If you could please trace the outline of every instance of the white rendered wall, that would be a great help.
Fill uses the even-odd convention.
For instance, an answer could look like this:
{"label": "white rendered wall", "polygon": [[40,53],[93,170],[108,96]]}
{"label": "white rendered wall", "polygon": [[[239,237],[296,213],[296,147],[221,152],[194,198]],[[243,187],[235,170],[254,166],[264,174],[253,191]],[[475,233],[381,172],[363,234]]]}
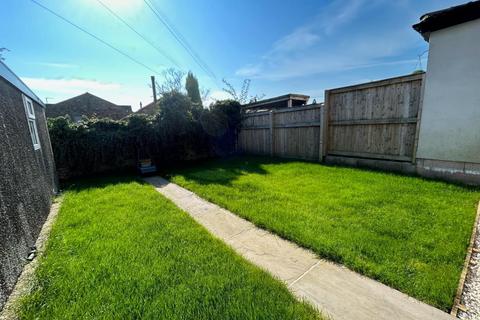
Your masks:
{"label": "white rendered wall", "polygon": [[434,32],[430,36],[430,47],[424,94],[423,107],[418,145],[417,158],[465,162],[480,163],[480,19],[472,21]]}

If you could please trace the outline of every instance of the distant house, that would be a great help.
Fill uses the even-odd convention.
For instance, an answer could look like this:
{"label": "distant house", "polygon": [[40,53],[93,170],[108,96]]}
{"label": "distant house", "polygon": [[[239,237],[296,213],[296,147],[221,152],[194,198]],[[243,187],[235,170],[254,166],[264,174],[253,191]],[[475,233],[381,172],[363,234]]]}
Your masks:
{"label": "distant house", "polygon": [[54,159],[47,127],[45,113],[45,104],[0,60],[0,234],[0,309],[11,291],[24,265],[29,252],[34,245],[40,230],[49,212],[53,195],[57,192],[57,183]]}
{"label": "distant house", "polygon": [[140,114],[153,115],[154,115],[158,113],[160,110],[159,103],[158,100],[155,104],[155,102],[151,102],[151,103],[141,108],[134,113]]}
{"label": "distant house", "polygon": [[427,13],[422,16],[419,23],[413,26],[429,44],[429,53],[427,70],[424,88],[423,106],[419,136],[417,158],[424,159],[430,169],[437,171],[446,171],[458,175],[474,175],[480,178],[480,21],[480,1],[476,1],[438,11]]}
{"label": "distant house", "polygon": [[271,98],[253,102],[243,105],[243,110],[247,112],[267,110],[297,107],[304,105],[306,105],[310,97],[306,95],[298,94],[287,94],[280,96]]}
{"label": "distant house", "polygon": [[83,94],[55,104],[47,104],[47,117],[52,118],[62,116],[69,115],[73,121],[77,122],[81,120],[82,116],[92,117],[95,116],[99,118],[110,118],[115,120],[119,120],[127,116],[132,113],[131,106],[123,105],[117,105],[94,95],[89,93],[85,93]]}

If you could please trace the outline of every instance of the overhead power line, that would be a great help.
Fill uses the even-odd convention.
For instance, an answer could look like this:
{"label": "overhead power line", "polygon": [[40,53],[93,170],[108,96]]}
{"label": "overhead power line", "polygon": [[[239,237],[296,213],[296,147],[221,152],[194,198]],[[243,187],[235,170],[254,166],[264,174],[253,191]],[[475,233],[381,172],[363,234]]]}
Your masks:
{"label": "overhead power line", "polygon": [[144,0],[144,2],[149,8],[161,23],[164,25],[174,38],[186,51],[203,71],[216,80],[216,76],[206,63],[204,62],[191,46],[184,37],[166,17],[163,13],[159,10],[148,0]]}
{"label": "overhead power line", "polygon": [[129,55],[123,51],[117,48],[106,41],[97,36],[85,29],[66,18],[56,12],[52,10],[35,0],[29,0],[41,8],[47,11],[55,16],[90,36],[108,47],[127,58],[139,65],[152,72],[156,74],[161,74],[161,73]]}
{"label": "overhead power line", "polygon": [[107,5],[102,1],[98,0],[96,1],[100,4],[112,15],[120,21],[136,34],[153,48],[157,51],[164,57],[174,64],[176,66],[179,68],[181,67],[178,64],[174,59],[161,49],[139,32],[132,26],[120,16],[116,13]]}
{"label": "overhead power line", "polygon": [[215,75],[207,64],[192,47],[187,40],[174,24],[172,23],[164,13],[154,6],[154,7],[159,14],[163,19],[172,32],[177,35],[181,42],[185,44],[189,51],[194,55],[197,60],[209,73],[215,77]]}

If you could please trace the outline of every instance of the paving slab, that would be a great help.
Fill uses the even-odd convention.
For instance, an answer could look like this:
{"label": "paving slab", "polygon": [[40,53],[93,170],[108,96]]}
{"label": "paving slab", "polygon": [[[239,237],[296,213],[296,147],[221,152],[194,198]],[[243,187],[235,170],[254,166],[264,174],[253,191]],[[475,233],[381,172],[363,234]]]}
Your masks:
{"label": "paving slab", "polygon": [[254,264],[262,268],[284,282],[293,293],[300,299],[304,299],[316,307],[324,314],[335,320],[370,320],[374,319],[387,320],[451,320],[456,318],[442,311],[408,296],[398,291],[352,271],[345,267],[319,258],[313,253],[256,226],[226,210],[201,198],[189,191],[160,177],[150,177],[144,179],[154,186],[156,190],[171,200],[179,207],[188,213],[211,233],[229,245],[238,253]]}
{"label": "paving slab", "polygon": [[228,244],[244,257],[258,266],[270,272],[287,284],[291,284],[319,261],[314,254],[300,248],[294,244],[278,237],[266,231],[254,227],[235,236],[225,241]]}
{"label": "paving slab", "polygon": [[318,265],[289,287],[298,297],[306,299],[337,320],[344,319],[406,319],[410,320],[421,319],[455,319],[448,314],[440,310],[421,302],[387,286],[352,271],[335,263],[321,260]]}

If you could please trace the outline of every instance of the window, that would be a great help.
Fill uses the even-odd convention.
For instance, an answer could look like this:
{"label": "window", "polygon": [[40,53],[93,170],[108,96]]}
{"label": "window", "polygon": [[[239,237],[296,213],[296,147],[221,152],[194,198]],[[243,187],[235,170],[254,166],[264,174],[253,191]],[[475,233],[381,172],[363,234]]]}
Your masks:
{"label": "window", "polygon": [[40,149],[40,145],[37,128],[36,124],[36,120],[35,116],[34,107],[31,99],[23,95],[23,99],[25,110],[27,117],[28,125],[30,134],[35,151],[36,150]]}

